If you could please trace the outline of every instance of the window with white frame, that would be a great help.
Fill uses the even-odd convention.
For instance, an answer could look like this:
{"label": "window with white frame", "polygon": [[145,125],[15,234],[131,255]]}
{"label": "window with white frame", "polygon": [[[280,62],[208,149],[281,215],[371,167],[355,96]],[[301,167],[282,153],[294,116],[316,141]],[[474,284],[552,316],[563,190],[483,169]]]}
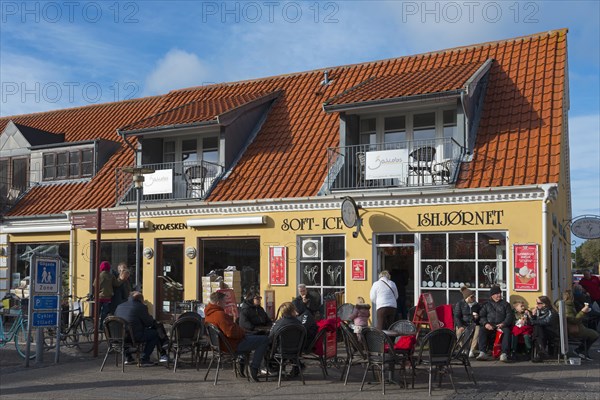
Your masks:
{"label": "window with white frame", "polygon": [[308,289],[316,291],[320,294],[322,299],[335,293],[342,291],[345,287],[345,236],[311,236],[309,237],[299,237],[299,243],[298,282],[306,284]]}
{"label": "window with white frame", "polygon": [[410,148],[414,146],[430,145],[436,147],[439,155],[438,160],[453,158],[452,139],[456,142],[455,145],[463,146],[462,139],[458,136],[457,115],[456,108],[439,109],[435,110],[389,114],[365,115],[360,116],[359,133],[359,141],[361,145],[369,145],[370,150],[381,150],[386,148],[384,144],[393,143],[398,143],[397,148]]}
{"label": "window with white frame", "polygon": [[433,233],[420,235],[420,293],[431,293],[436,304],[454,304],[462,298],[460,287],[465,286],[476,292],[476,298],[480,301],[489,297],[489,290],[492,285],[499,285],[504,292],[507,288],[506,232],[458,232],[456,233]]}

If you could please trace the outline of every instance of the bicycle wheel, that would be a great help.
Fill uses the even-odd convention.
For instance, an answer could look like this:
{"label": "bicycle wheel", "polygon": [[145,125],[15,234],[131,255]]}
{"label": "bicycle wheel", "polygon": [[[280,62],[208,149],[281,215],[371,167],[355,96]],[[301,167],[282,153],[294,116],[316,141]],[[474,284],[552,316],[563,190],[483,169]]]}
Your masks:
{"label": "bicycle wheel", "polygon": [[93,349],[94,343],[94,330],[93,319],[88,317],[83,317],[80,321],[76,327],[75,331],[75,335],[77,338],[77,346],[79,350],[84,353],[88,353]]}
{"label": "bicycle wheel", "polygon": [[44,339],[44,348],[48,350],[56,347],[57,338],[56,337],[56,328],[49,328],[45,330]]}
{"label": "bicycle wheel", "polygon": [[[15,343],[16,349],[18,353],[22,358],[26,358],[27,340],[27,322],[23,321],[17,329],[15,337]],[[30,359],[35,359],[36,355],[36,342],[35,338],[36,334],[36,330],[32,329],[30,337]]]}

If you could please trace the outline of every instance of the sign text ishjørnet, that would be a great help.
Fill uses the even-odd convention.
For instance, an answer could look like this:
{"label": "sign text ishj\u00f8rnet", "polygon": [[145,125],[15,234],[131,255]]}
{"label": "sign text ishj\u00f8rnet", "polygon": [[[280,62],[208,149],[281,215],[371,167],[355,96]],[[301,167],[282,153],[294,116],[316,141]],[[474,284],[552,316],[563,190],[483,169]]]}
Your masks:
{"label": "sign text ishj\u00f8rnet", "polygon": [[498,225],[502,224],[502,218],[505,212],[501,210],[490,210],[477,212],[467,211],[457,211],[437,213],[422,213],[417,214],[418,218],[418,222],[417,226],[421,227],[444,226],[454,226],[459,225],[463,226],[490,225]]}

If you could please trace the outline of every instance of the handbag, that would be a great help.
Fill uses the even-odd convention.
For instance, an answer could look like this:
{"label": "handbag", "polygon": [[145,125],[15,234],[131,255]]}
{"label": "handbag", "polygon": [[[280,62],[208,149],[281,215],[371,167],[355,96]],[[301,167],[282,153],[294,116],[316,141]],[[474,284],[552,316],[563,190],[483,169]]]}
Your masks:
{"label": "handbag", "polygon": [[497,330],[496,331],[495,339],[494,341],[492,354],[494,358],[499,358],[502,352],[502,344],[501,344],[503,332],[503,331],[499,329]]}

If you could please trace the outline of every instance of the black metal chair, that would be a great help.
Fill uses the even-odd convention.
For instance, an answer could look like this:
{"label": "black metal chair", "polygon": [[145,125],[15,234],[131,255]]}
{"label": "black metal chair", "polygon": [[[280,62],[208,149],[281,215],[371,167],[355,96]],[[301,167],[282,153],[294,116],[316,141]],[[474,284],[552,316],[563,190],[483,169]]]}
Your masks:
{"label": "black metal chair", "polygon": [[351,367],[355,365],[363,365],[368,363],[368,360],[362,344],[358,340],[356,335],[344,321],[340,324],[346,352],[346,358],[340,379],[344,379],[344,384],[346,386]]}
{"label": "black metal chair", "polygon": [[119,355],[120,355],[122,367],[122,372],[125,372],[125,362],[128,352],[136,354],[139,367],[140,363],[141,344],[135,341],[131,326],[124,319],[113,316],[107,316],[103,322],[104,328],[104,333],[107,344],[107,350],[100,369],[102,371],[110,353],[115,353],[115,364],[118,368],[119,362]]}
{"label": "black metal chair", "polygon": [[208,174],[207,168],[201,165],[195,165],[189,167],[185,169],[184,174],[185,179],[187,187],[187,198],[203,198],[205,193],[205,181]]}
{"label": "black metal chair", "polygon": [[423,339],[418,356],[419,363],[427,366],[429,375],[429,395],[431,395],[433,374],[437,374],[439,378],[439,385],[441,388],[442,374],[448,375],[455,393],[456,389],[453,382],[451,361],[452,357],[452,353],[457,339],[454,331],[446,328],[439,328],[428,333]]}
{"label": "black metal chair", "polygon": [[[300,360],[306,338],[306,329],[301,325],[287,325],[278,330],[273,338],[269,359],[275,361],[278,365],[279,369],[278,376],[278,387],[281,387],[281,379],[284,368],[284,365],[290,365],[298,369],[303,385],[305,383]],[[268,381],[268,372],[265,379]]]}
{"label": "black metal chair", "polygon": [[347,321],[352,313],[354,309],[354,305],[350,303],[344,303],[337,308],[337,317],[341,319],[343,321]]}
{"label": "black metal chair", "polygon": [[173,372],[176,372],[178,363],[181,356],[186,351],[190,352],[192,364],[195,363],[197,371],[199,368],[199,356],[198,351],[203,327],[202,320],[192,316],[178,318],[172,328],[171,340],[169,346],[169,354],[174,352],[174,367]]}
{"label": "black metal chair", "polygon": [[474,336],[476,325],[471,322],[464,330],[458,339],[452,352],[451,364],[456,365],[463,365],[468,377],[472,380],[475,385],[477,384],[471,365],[469,357],[469,353]]}
{"label": "black metal chair", "polygon": [[326,357],[326,336],[327,330],[323,329],[317,333],[312,341],[306,349],[302,356],[303,359],[309,360],[318,361],[322,371],[324,379],[328,374],[327,368]]}
{"label": "black metal chair", "polygon": [[395,365],[400,365],[403,371],[404,385],[408,389],[406,382],[406,371],[404,367],[405,358],[394,351],[393,344],[390,338],[381,330],[371,327],[364,327],[361,332],[367,358],[367,362],[360,389],[362,392],[368,371],[371,370],[375,373],[375,368],[381,370],[381,380],[383,393],[385,396],[385,378],[386,364],[391,375],[393,375]]}
{"label": "black metal chair", "polygon": [[[237,379],[238,375],[238,371],[240,371],[239,357],[241,356],[245,359],[244,368],[247,369],[249,364],[249,352],[242,353],[238,352],[234,352],[228,339],[218,327],[210,323],[206,323],[206,328],[212,352],[212,356],[204,378],[205,382],[206,381],[214,361],[217,361],[217,368],[214,383],[215,386],[217,384],[219,372],[223,363],[227,361],[231,362],[233,366],[233,370]],[[245,370],[244,375],[249,379],[249,372]]]}
{"label": "black metal chair", "polygon": [[419,184],[424,183],[425,174],[429,174],[433,181],[435,172],[433,169],[435,159],[436,149],[430,146],[424,146],[416,149],[409,154],[409,158],[410,160],[408,166],[408,176],[417,176]]}
{"label": "black metal chair", "polygon": [[416,335],[417,331],[417,329],[414,323],[413,323],[409,320],[400,320],[393,322],[388,329],[389,330],[395,331],[401,334],[402,335]]}

